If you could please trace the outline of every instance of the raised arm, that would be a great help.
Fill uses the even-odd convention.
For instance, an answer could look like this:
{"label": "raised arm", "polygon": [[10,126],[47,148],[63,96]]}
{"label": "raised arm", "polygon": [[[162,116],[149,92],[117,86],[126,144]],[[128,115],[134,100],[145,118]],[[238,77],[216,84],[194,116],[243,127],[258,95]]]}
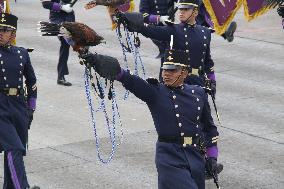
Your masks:
{"label": "raised arm", "polygon": [[170,41],[170,37],[171,35],[175,35],[175,30],[174,26],[159,26],[144,24],[143,15],[140,13],[124,13],[122,17],[118,19],[120,19],[126,22],[127,22],[127,28],[131,31],[139,32],[140,33],[146,37],[147,37],[161,41]]}
{"label": "raised arm", "polygon": [[119,81],[123,84],[124,87],[132,93],[138,98],[147,103],[152,103],[157,100],[158,96],[158,85],[149,84],[148,82],[137,76],[130,74],[130,72],[129,71],[121,70],[121,72],[117,79]]}
{"label": "raised arm", "polygon": [[158,97],[157,92],[158,94],[158,85],[154,85],[150,84],[141,78],[137,76],[135,76],[129,73],[129,72],[122,69],[121,68],[117,59],[116,58],[105,55],[95,54],[90,54],[86,56],[81,57],[86,61],[84,62],[91,64],[99,75],[107,79],[112,80],[117,80],[121,82],[125,88],[131,92],[137,97],[143,101],[147,103],[151,103],[155,101]]}
{"label": "raised arm", "polygon": [[173,26],[160,26],[150,25],[146,25],[142,27],[142,29],[138,32],[141,33],[143,36],[160,41],[170,41],[171,37],[171,35],[174,35],[175,31]]}

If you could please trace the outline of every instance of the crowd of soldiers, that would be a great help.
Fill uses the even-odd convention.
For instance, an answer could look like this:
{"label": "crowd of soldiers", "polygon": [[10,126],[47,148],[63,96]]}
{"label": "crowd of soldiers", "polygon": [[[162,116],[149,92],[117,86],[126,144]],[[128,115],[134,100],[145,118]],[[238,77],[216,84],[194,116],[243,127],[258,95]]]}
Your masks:
{"label": "crowd of soldiers", "polygon": [[[144,80],[121,68],[117,59],[106,55],[94,54],[89,54],[83,58],[85,62],[95,67],[98,74],[103,77],[121,82],[123,86],[137,97],[146,103],[151,113],[158,136],[155,161],[158,174],[158,188],[199,189],[205,188],[205,172],[217,182],[217,174],[223,166],[217,163],[218,153],[217,143],[219,135],[213,120],[207,95],[216,96],[216,79],[214,69],[214,62],[211,57],[211,35],[214,31],[213,25],[209,23],[210,18],[201,0],[144,0],[140,0],[140,14],[125,13],[129,31],[135,31],[151,39],[158,47],[161,60],[161,70],[159,80],[154,79]],[[0,75],[0,152],[4,151],[4,189],[25,189],[30,188],[39,189],[38,185],[30,187],[27,178],[23,158],[25,156],[28,132],[36,106],[37,90],[35,73],[29,58],[29,49],[11,45],[16,36],[17,24],[17,16],[2,12],[0,22],[0,64],[1,68]],[[43,0],[42,4],[44,8],[50,10],[50,23],[75,22],[75,15],[70,0]],[[70,44],[62,37],[58,37],[61,43],[59,56],[57,85],[70,86],[73,85],[64,77],[69,74],[67,65]],[[237,23],[232,22],[223,36],[229,42],[233,41]],[[178,10],[178,24],[173,23],[173,19],[175,6]],[[278,8],[278,14],[284,18],[284,6]]]}

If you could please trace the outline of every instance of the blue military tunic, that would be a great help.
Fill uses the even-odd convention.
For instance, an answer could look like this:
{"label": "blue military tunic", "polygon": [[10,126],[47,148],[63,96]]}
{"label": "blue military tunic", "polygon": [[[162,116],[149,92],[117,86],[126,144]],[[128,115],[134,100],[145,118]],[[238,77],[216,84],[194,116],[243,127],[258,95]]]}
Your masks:
{"label": "blue military tunic", "polygon": [[53,4],[55,3],[59,3],[62,1],[58,0],[50,0],[52,1],[47,1],[43,2],[43,7],[50,10],[50,14],[49,17],[50,21],[55,23],[70,22],[74,22],[75,20],[75,16],[74,11],[67,13],[61,10],[53,10]]}
{"label": "blue military tunic", "polygon": [[197,70],[197,73],[192,74],[187,78],[186,83],[190,84],[194,84],[198,85],[203,86],[204,78],[204,73],[208,74],[206,75],[214,74],[214,63],[211,57],[210,47],[211,37],[211,30],[205,27],[198,25],[194,25],[192,26],[188,24],[181,23],[170,26],[154,26],[150,25],[144,26],[140,32],[144,36],[161,41],[165,41],[168,43],[168,47],[171,39],[172,34],[174,38],[173,43],[173,49],[179,49],[184,51],[190,55],[188,59],[190,68]]}
{"label": "blue military tunic", "polygon": [[[23,92],[15,96],[10,96],[1,92],[0,91],[0,152],[2,151],[21,150],[25,152],[25,148],[26,144],[28,129],[28,124],[27,105]],[[34,71],[32,66],[30,60],[28,53],[26,49],[19,47],[11,46],[7,48],[0,47],[0,89],[1,91],[5,88],[16,88],[21,91],[23,91],[24,79],[25,77],[25,83],[27,90],[27,100],[36,99],[37,95],[36,79]]]}
{"label": "blue military tunic", "polygon": [[[184,136],[199,136],[204,137],[208,147],[216,145],[216,140],[214,140],[218,135],[217,129],[213,122],[210,111],[210,109],[204,108],[208,103],[207,97],[203,89],[199,86],[187,85],[186,84],[178,88],[170,88],[162,84],[150,84],[138,77],[124,71],[122,78],[118,80],[121,81],[124,87],[132,92],[138,98],[147,103],[153,119],[156,130],[159,136],[183,137]],[[184,146],[180,144],[157,142],[156,151],[156,163],[158,174],[159,189],[174,188],[182,189],[195,188],[201,189],[205,187],[204,174],[204,160],[199,150],[194,146]]]}

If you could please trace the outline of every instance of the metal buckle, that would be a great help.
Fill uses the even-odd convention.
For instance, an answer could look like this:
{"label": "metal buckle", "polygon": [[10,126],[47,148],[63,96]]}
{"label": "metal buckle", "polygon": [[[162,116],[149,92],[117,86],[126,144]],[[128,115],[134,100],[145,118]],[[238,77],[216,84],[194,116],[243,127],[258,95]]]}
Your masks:
{"label": "metal buckle", "polygon": [[193,75],[199,76],[199,69],[192,68],[191,73]]}
{"label": "metal buckle", "polygon": [[183,145],[192,145],[192,137],[184,137],[184,140]]}
{"label": "metal buckle", "polygon": [[16,96],[18,91],[17,88],[9,88],[9,90],[8,94],[11,96]]}

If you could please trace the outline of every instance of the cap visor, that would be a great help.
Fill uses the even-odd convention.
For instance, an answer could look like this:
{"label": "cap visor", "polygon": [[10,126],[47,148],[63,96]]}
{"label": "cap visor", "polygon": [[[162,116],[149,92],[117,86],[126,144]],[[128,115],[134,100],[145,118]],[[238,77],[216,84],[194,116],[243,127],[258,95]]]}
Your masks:
{"label": "cap visor", "polygon": [[0,30],[12,31],[16,29],[7,25],[3,26],[4,25],[0,25]]}
{"label": "cap visor", "polygon": [[198,6],[188,5],[183,5],[181,4],[176,6],[178,7],[176,8],[181,9],[193,9]]}
{"label": "cap visor", "polygon": [[162,68],[164,70],[174,70],[179,68],[181,66],[173,65],[163,65]]}

